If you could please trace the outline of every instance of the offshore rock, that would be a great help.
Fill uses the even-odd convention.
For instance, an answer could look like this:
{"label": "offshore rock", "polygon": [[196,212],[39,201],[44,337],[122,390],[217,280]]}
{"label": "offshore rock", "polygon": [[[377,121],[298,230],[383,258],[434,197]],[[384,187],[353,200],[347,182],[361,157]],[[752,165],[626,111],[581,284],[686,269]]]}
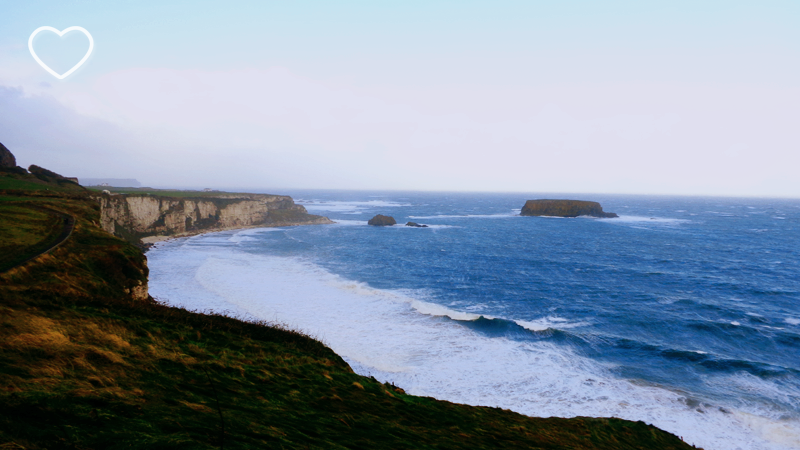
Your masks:
{"label": "offshore rock", "polygon": [[588,216],[602,218],[614,218],[619,216],[617,214],[604,212],[600,204],[596,202],[575,200],[563,200],[541,199],[539,200],[528,200],[522,208],[520,215],[525,216],[542,216],[569,217]]}
{"label": "offshore rock", "polygon": [[368,221],[368,225],[379,226],[391,226],[396,224],[396,220],[390,216],[386,216],[379,214]]}
{"label": "offshore rock", "polygon": [[414,227],[428,227],[428,225],[420,224],[414,222],[410,222],[410,221],[406,223],[405,226]]}

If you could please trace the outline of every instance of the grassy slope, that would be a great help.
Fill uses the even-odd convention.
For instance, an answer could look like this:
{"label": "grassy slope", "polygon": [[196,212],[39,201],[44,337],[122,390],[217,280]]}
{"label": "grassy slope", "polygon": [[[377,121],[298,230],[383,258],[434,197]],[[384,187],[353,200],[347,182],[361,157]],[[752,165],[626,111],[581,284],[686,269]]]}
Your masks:
{"label": "grassy slope", "polygon": [[9,224],[9,226],[0,227],[0,241],[4,250],[0,255],[0,273],[22,262],[48,248],[55,241],[62,229],[63,221],[60,216],[50,213],[45,210],[34,209],[22,202],[12,202],[12,198],[5,201],[0,198],[0,214],[3,223]]}
{"label": "grassy slope", "polygon": [[[296,332],[224,317],[194,313],[149,302],[128,300],[125,291],[146,273],[140,252],[131,245],[97,228],[98,211],[93,201],[72,197],[33,197],[26,200],[70,213],[78,217],[72,237],[55,251],[0,277],[0,448],[277,448],[360,449],[489,448],[690,449],[676,437],[645,424],[614,419],[534,419],[501,409],[465,406],[404,394],[401,390],[353,373],[340,357],[319,342]],[[0,214],[0,229],[16,225]],[[0,202],[19,201],[0,192]]]}
{"label": "grassy slope", "polygon": [[241,193],[215,191],[209,192],[193,190],[173,190],[148,188],[114,187],[108,187],[93,186],[86,188],[92,191],[99,192],[106,190],[112,193],[123,194],[145,194],[157,196],[161,196],[183,198],[203,198],[241,194]]}
{"label": "grassy slope", "polygon": [[36,193],[40,191],[48,191],[60,193],[86,193],[85,189],[74,183],[63,180],[52,180],[40,179],[30,174],[20,175],[22,174],[12,174],[5,172],[0,172],[0,191],[5,191],[16,190],[23,191],[27,194]]}

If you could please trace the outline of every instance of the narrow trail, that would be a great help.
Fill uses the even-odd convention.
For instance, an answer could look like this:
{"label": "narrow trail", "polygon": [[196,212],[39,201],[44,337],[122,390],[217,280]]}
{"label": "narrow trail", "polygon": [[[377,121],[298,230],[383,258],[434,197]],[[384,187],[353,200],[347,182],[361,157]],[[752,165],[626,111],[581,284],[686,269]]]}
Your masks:
{"label": "narrow trail", "polygon": [[5,269],[2,273],[8,272],[29,262],[34,260],[40,256],[48,253],[58,247],[70,237],[74,229],[75,219],[73,216],[62,212],[41,206],[31,205],[26,205],[27,208],[35,209],[61,218],[62,222],[62,227],[61,231],[54,242],[42,251],[32,256],[9,268]]}

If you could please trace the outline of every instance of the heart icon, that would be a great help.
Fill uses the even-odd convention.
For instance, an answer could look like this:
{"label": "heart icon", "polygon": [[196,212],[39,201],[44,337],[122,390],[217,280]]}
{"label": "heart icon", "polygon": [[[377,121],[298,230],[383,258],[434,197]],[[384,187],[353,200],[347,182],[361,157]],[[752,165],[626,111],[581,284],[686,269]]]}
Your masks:
{"label": "heart icon", "polygon": [[[43,27],[37,28],[31,35],[28,43],[29,49],[34,59],[47,71],[58,79],[63,79],[71,74],[81,66],[89,57],[93,49],[93,39],[90,33],[82,27],[77,26],[73,26],[60,31],[52,27],[44,26]],[[79,31],[86,35],[89,40],[89,47],[86,53],[80,61],[70,69],[63,74],[59,74],[46,65],[36,54],[33,47],[33,39],[40,31],[51,31],[55,33],[60,37],[72,31]]]}

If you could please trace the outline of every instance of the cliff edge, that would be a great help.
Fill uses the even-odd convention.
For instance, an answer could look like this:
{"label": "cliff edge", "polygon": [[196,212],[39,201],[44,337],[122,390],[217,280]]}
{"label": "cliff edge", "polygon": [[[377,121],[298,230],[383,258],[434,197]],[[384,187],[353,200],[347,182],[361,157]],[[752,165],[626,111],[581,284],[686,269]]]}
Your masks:
{"label": "cliff edge", "polygon": [[326,217],[308,214],[303,205],[296,205],[290,196],[259,194],[220,194],[204,196],[198,192],[198,196],[184,197],[177,197],[147,194],[112,194],[105,192],[97,197],[101,207],[101,227],[109,232],[133,242],[137,242],[142,238],[153,236],[180,236],[232,229],[261,226],[266,227],[319,224],[327,224],[334,223]]}
{"label": "cliff edge", "polygon": [[569,217],[588,216],[602,218],[614,218],[619,216],[617,214],[604,212],[600,204],[596,202],[575,200],[562,200],[540,199],[538,200],[528,200],[522,208],[520,215],[525,216],[544,216]]}

